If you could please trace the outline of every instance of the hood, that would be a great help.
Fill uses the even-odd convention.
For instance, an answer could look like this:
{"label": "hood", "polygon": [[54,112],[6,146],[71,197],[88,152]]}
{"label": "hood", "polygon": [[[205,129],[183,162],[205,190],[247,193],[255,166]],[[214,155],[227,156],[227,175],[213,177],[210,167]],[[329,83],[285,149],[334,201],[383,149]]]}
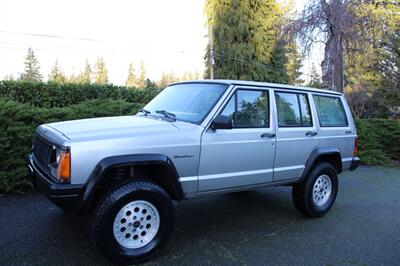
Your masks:
{"label": "hood", "polygon": [[176,121],[176,123],[154,118],[141,116],[121,116],[119,117],[113,117],[99,118],[85,119],[61,122],[51,123],[46,125],[56,130],[72,141],[93,140],[113,138],[119,138],[143,136],[155,135],[164,134],[172,131],[175,132],[183,126],[188,126],[187,123]]}

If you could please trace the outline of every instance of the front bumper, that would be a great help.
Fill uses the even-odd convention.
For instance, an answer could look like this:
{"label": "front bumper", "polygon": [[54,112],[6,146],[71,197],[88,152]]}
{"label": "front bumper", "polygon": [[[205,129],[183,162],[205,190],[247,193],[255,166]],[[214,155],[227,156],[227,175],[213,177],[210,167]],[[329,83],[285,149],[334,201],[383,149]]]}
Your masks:
{"label": "front bumper", "polygon": [[351,172],[352,171],[358,168],[361,162],[359,158],[358,157],[354,157],[352,160],[350,167]]}
{"label": "front bumper", "polygon": [[32,154],[29,154],[26,158],[27,167],[29,172],[30,180],[34,187],[40,191],[51,201],[58,206],[64,209],[73,209],[78,202],[84,185],[76,184],[61,184],[57,183],[51,179],[51,177],[42,170],[40,168],[35,162]]}

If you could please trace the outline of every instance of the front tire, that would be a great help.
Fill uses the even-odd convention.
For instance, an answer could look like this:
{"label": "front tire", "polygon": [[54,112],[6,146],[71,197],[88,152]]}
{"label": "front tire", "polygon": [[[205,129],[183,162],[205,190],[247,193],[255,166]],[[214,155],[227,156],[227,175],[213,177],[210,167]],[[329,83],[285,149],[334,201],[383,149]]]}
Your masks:
{"label": "front tire", "polygon": [[152,258],[169,239],[173,230],[174,222],[174,206],[168,194],[160,187],[153,183],[144,181],[127,183],[113,189],[104,197],[98,206],[94,219],[94,236],[97,247],[105,257],[114,262],[121,264],[133,264],[143,262]]}
{"label": "front tire", "polygon": [[324,162],[317,164],[306,179],[299,183],[293,185],[292,194],[293,203],[298,211],[309,217],[320,217],[325,215],[330,209],[334,203],[338,192],[338,179],[336,169],[331,164]]}

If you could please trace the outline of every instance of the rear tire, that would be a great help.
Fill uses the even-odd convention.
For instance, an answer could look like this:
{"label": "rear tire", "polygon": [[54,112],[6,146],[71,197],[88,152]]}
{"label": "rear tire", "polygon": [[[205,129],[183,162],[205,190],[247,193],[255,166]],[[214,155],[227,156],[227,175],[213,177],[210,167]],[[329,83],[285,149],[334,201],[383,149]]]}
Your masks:
{"label": "rear tire", "polygon": [[292,194],[292,200],[297,210],[307,216],[312,217],[320,217],[325,215],[330,209],[334,203],[338,192],[338,179],[336,170],[330,163],[322,162],[316,165],[306,179],[299,183],[293,185]]}
{"label": "rear tire", "polygon": [[115,263],[127,265],[144,262],[152,258],[166,243],[170,237],[173,230],[175,213],[173,204],[168,194],[160,187],[153,183],[144,181],[127,183],[113,189],[103,198],[99,204],[95,213],[93,226],[94,232],[94,237],[96,245],[104,256]]}

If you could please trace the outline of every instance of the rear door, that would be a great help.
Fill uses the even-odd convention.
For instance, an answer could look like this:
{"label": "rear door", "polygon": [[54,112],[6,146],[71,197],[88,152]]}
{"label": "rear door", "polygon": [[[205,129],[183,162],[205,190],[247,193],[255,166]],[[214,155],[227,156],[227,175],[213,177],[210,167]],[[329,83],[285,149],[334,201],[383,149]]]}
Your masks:
{"label": "rear door", "polygon": [[275,131],[272,120],[271,107],[270,100],[271,96],[271,92],[268,88],[248,87],[235,87],[217,114],[229,116],[233,119],[233,129],[220,129],[214,130],[209,128],[203,133],[201,145],[201,152],[199,170],[199,193],[203,192],[249,186],[272,182],[273,176],[273,166],[275,151]]}
{"label": "rear door", "polygon": [[312,104],[311,93],[291,90],[276,89],[274,92],[274,99],[277,117],[276,146],[276,155],[274,169],[274,181],[283,181],[293,179],[300,177],[305,167],[305,163],[311,152],[319,146],[319,142],[316,122],[315,118],[316,112]]}

